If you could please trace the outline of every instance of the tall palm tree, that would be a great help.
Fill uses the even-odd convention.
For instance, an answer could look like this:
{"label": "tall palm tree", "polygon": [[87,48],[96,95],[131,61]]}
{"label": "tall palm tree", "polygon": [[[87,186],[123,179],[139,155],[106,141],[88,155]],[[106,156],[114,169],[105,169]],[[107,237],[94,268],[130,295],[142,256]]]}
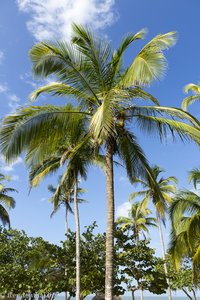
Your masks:
{"label": "tall palm tree", "polygon": [[76,151],[72,158],[70,154],[75,146],[85,137],[85,119],[80,115],[77,119],[73,119],[73,130],[68,132],[67,138],[63,141],[63,136],[57,137],[56,143],[52,144],[48,141],[43,141],[42,145],[35,148],[35,141],[29,145],[26,157],[26,162],[28,166],[30,166],[29,180],[31,186],[36,187],[44,177],[53,173],[60,168],[60,166],[66,164],[65,170],[59,181],[57,188],[55,189],[51,187],[54,192],[52,199],[54,206],[54,214],[58,209],[59,205],[64,201],[67,211],[69,208],[70,202],[74,201],[74,208],[76,228],[76,298],[80,299],[81,292],[80,277],[81,272],[80,267],[80,227],[78,203],[85,201],[78,198],[78,194],[84,190],[78,187],[78,178],[79,176],[86,179],[88,167],[93,164],[103,165],[105,160],[103,156],[99,154],[95,150],[92,141],[90,140],[81,147],[81,151]]}
{"label": "tall palm tree", "polygon": [[[68,215],[69,213],[73,214],[73,209],[72,211],[71,204],[73,203],[74,199],[74,191],[73,189],[69,190],[66,189],[66,187],[65,183],[61,185],[59,196],[59,201],[56,200],[54,196],[56,192],[57,188],[52,185],[48,185],[48,189],[53,195],[49,200],[51,201],[50,202],[54,204],[53,212],[51,214],[51,218],[58,211],[61,206],[64,206],[65,210],[65,230],[66,240],[68,240],[68,234],[69,230],[68,221]],[[83,189],[79,188],[78,189],[78,194],[81,194],[85,192]],[[86,202],[85,201],[85,200],[79,198],[77,199],[78,203]],[[68,300],[68,292],[65,292],[65,299]],[[65,275],[67,275],[66,269],[65,271]],[[61,179],[61,178],[62,177],[58,178]]]}
{"label": "tall palm tree", "polygon": [[[170,251],[172,254],[176,268],[178,268],[183,258],[187,256],[191,257],[193,262],[193,269],[194,281],[196,282],[198,278],[200,262],[200,197],[196,191],[180,190],[175,196],[169,210],[171,220],[172,224],[172,228],[170,246]],[[190,182],[193,182],[194,187],[197,191],[197,185],[200,180],[200,172],[199,168],[193,168],[189,173],[188,177]]]}
{"label": "tall palm tree", "polygon": [[[137,196],[143,196],[141,205],[144,207],[147,207],[150,200],[152,202],[155,208],[156,212],[157,225],[159,230],[161,243],[163,260],[165,261],[165,248],[163,235],[161,221],[165,222],[165,216],[167,207],[172,201],[172,197],[176,190],[177,179],[173,176],[168,177],[163,179],[163,177],[159,178],[160,173],[165,171],[158,166],[153,166],[152,171],[156,180],[161,193],[159,197],[151,186],[151,182],[148,180],[145,181],[138,178],[133,179],[133,183],[140,183],[144,189],[137,192],[132,193],[130,196],[130,200],[134,199]],[[167,263],[164,263],[164,268],[167,282],[169,287],[168,292],[169,299],[172,299],[171,292],[170,283],[168,277]]]}
{"label": "tall palm tree", "polygon": [[6,187],[3,183],[4,181],[8,181],[10,179],[9,177],[4,175],[5,174],[0,174],[0,219],[2,223],[5,227],[7,224],[10,228],[10,220],[9,215],[7,209],[14,208],[15,206],[15,199],[7,194],[14,191],[16,192],[16,190],[15,189]]}
{"label": "tall palm tree", "polygon": [[123,230],[132,229],[136,243],[139,241],[139,236],[141,232],[145,238],[145,233],[149,233],[148,227],[153,226],[157,226],[156,223],[156,219],[148,216],[151,214],[151,210],[147,208],[143,208],[139,202],[133,203],[128,213],[128,217],[119,217],[117,218],[116,223],[120,225],[122,229]]}
{"label": "tall palm tree", "polygon": [[[88,126],[88,131],[80,144],[73,148],[68,157],[73,158],[91,138],[97,147],[101,146],[106,155],[107,222],[106,237],[106,278],[105,299],[110,300],[113,296],[113,260],[114,238],[113,232],[114,226],[114,191],[113,168],[113,156],[118,156],[126,168],[129,179],[135,176],[149,179],[156,190],[157,186],[147,160],[144,153],[139,145],[131,123],[143,130],[149,132],[157,133],[160,138],[166,137],[167,130],[173,134],[177,133],[180,138],[193,139],[198,145],[200,141],[200,124],[195,118],[180,109],[160,106],[157,100],[143,89],[144,85],[149,85],[154,80],[163,76],[166,68],[166,62],[163,51],[175,44],[176,36],[174,32],[159,35],[148,42],[135,58],[129,67],[123,68],[122,63],[125,51],[135,41],[144,37],[146,31],[142,30],[135,34],[130,34],[125,37],[119,47],[113,52],[109,42],[97,37],[88,29],[74,24],[71,42],[44,42],[34,45],[29,54],[33,63],[33,72],[35,76],[41,78],[53,75],[58,81],[42,87],[32,93],[31,100],[35,100],[41,93],[47,93],[57,96],[63,96],[76,99],[79,104],[79,111],[67,105],[61,107],[49,106],[32,106],[20,109],[14,114],[5,118],[3,122],[3,127],[0,133],[0,149],[8,161],[14,160],[22,151],[26,151],[31,143],[35,142],[35,148],[39,145],[43,146],[44,139],[55,145],[57,137],[63,136],[63,140],[67,138],[67,134],[73,127],[73,120],[78,114],[84,116]],[[137,105],[138,98],[149,102],[153,105]]]}

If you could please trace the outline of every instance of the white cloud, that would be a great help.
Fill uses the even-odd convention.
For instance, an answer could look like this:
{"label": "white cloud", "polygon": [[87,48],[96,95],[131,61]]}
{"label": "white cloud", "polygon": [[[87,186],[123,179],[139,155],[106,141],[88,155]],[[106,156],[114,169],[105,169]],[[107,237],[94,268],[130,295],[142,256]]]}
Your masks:
{"label": "white cloud", "polygon": [[33,35],[37,40],[54,39],[69,39],[71,34],[71,24],[74,22],[80,24],[84,24],[91,25],[93,29],[103,28],[113,23],[116,18],[116,13],[114,12],[114,8],[115,0],[17,0],[18,8],[22,11],[30,14],[30,19],[27,23],[27,28]]}
{"label": "white cloud", "polygon": [[7,84],[5,83],[1,84],[0,85],[0,93],[3,93],[8,100],[8,105],[11,109],[11,112],[15,112],[13,111],[17,110],[15,109],[21,105],[19,105],[20,99],[16,94],[10,92],[10,91]]}
{"label": "white cloud", "polygon": [[19,106],[20,99],[17,95],[16,97],[16,94],[13,94],[7,93],[8,101],[8,105],[11,109],[11,112],[14,112],[20,105]]}
{"label": "white cloud", "polygon": [[4,54],[3,51],[0,50],[0,64],[1,64],[4,58]]}
{"label": "white cloud", "polygon": [[117,217],[122,217],[120,216],[127,217],[128,217],[128,211],[130,210],[131,206],[130,202],[126,201],[128,202],[125,202],[117,207],[116,214]]}
{"label": "white cloud", "polygon": [[123,176],[122,175],[119,179],[120,182],[129,183],[130,183],[128,178]]}
{"label": "white cloud", "polygon": [[8,88],[6,84],[0,84],[0,93],[4,93],[8,91]]}
{"label": "white cloud", "polygon": [[45,202],[47,199],[44,197],[43,196],[40,200],[40,202]]}
{"label": "white cloud", "polygon": [[16,181],[20,180],[19,179],[19,176],[17,175],[12,175],[11,178],[11,180]]}
{"label": "white cloud", "polygon": [[25,83],[29,85],[35,89],[37,89],[39,87],[36,82],[35,83],[32,79],[32,74],[30,73],[26,73],[23,75],[21,74],[19,78]]}
{"label": "white cloud", "polygon": [[4,172],[10,172],[14,171],[14,168],[15,166],[20,164],[24,162],[23,161],[19,156],[16,161],[8,165],[7,165],[3,156],[1,154],[0,159],[0,170]]}

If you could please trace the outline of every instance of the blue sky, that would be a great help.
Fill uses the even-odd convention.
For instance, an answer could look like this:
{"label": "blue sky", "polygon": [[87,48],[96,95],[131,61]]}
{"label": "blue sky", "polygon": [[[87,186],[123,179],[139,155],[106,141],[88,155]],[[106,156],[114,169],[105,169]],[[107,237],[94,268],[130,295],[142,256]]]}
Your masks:
{"label": "blue sky", "polygon": [[[69,39],[71,21],[89,25],[112,41],[114,48],[118,45],[123,36],[128,32],[136,32],[142,28],[147,28],[149,33],[144,41],[140,41],[127,52],[125,63],[130,63],[134,56],[145,43],[157,34],[174,30],[178,32],[178,42],[174,47],[166,52],[167,61],[169,65],[165,78],[161,81],[156,82],[147,90],[157,97],[162,105],[166,105],[180,107],[183,96],[183,87],[190,82],[198,83],[200,79],[200,61],[199,57],[200,39],[200,23],[199,18],[200,4],[199,0],[126,0],[122,1],[106,0],[101,1],[89,0],[20,0],[16,1],[0,0],[0,117],[4,116],[27,102],[29,93],[43,82],[34,81],[31,72],[31,65],[28,55],[28,51],[37,41],[45,39]],[[64,239],[64,213],[62,209],[53,219],[49,219],[52,208],[48,202],[49,194],[47,190],[47,184],[57,184],[57,176],[47,178],[37,189],[33,189],[30,195],[28,195],[28,185],[27,172],[23,164],[23,157],[19,158],[13,166],[6,166],[1,156],[1,171],[12,176],[14,181],[9,184],[20,192],[14,196],[17,204],[15,209],[10,212],[12,226],[19,229],[23,229],[31,236],[41,236],[50,241],[58,243]],[[175,175],[179,180],[179,187],[187,187],[187,171],[194,167],[199,165],[199,149],[192,143],[174,143],[169,139],[168,144],[162,144],[153,137],[146,136],[139,132],[139,140],[144,149],[151,164],[158,164],[166,170],[166,176]],[[105,197],[105,176],[97,169],[90,169],[88,176],[88,180],[81,185],[87,189],[85,197],[89,202],[81,205],[80,210],[82,227],[96,220],[100,230],[105,230],[105,214],[106,210]],[[136,189],[128,183],[125,173],[122,169],[117,168],[115,173],[116,213],[125,213],[128,206],[128,195]],[[39,102],[40,104],[51,103],[63,104],[65,100],[42,97]],[[158,233],[154,229],[152,237],[154,247],[159,247]],[[200,111],[199,104],[195,104],[190,110],[198,118]],[[74,228],[73,216],[70,216],[70,227]]]}

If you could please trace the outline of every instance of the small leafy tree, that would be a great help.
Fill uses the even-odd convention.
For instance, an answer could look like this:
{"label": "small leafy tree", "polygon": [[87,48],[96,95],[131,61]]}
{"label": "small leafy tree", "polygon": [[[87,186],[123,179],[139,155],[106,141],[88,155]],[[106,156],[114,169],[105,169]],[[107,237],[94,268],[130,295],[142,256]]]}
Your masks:
{"label": "small leafy tree", "polygon": [[156,294],[161,294],[165,292],[168,286],[166,280],[164,272],[163,263],[162,259],[155,257],[155,251],[149,247],[149,240],[141,240],[136,243],[135,240],[134,235],[131,236],[117,228],[116,231],[116,248],[118,260],[119,265],[121,266],[120,271],[122,277],[121,278],[126,285],[127,291],[131,291],[132,295],[132,299],[134,299],[135,291],[141,290],[141,295],[143,299],[143,291],[146,290]]}
{"label": "small leafy tree", "polygon": [[191,259],[187,257],[183,261],[178,271],[174,268],[172,261],[171,255],[167,255],[167,260],[169,263],[169,278],[170,276],[172,290],[177,291],[182,290],[187,297],[192,300],[192,299],[196,299],[197,295],[196,296],[197,290],[198,288],[199,290],[199,283],[198,281],[195,285],[193,281],[192,263]]}

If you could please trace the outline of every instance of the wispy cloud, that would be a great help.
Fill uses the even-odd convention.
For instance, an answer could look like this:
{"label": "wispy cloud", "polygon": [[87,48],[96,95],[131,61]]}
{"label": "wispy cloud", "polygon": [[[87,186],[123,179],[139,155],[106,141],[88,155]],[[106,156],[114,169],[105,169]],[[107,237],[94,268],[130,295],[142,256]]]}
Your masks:
{"label": "wispy cloud", "polygon": [[122,217],[120,216],[127,217],[128,217],[128,211],[130,210],[131,206],[130,202],[126,201],[128,202],[125,202],[117,207],[116,214],[117,217]]}
{"label": "wispy cloud", "polygon": [[24,75],[22,74],[19,76],[20,80],[21,80],[25,83],[29,85],[33,88],[36,89],[38,88],[38,84],[32,80],[32,76],[33,77],[31,73],[25,73]]}
{"label": "wispy cloud", "polygon": [[71,26],[72,22],[80,24],[85,24],[92,25],[92,28],[96,29],[105,27],[113,23],[117,17],[114,8],[115,0],[46,0],[17,0],[19,10],[29,14],[30,18],[27,24],[27,28],[31,33],[37,40],[54,39],[69,39],[71,32]]}
{"label": "wispy cloud", "polygon": [[15,181],[19,181],[19,176],[14,174],[14,175],[11,176],[11,180]]}
{"label": "wispy cloud", "polygon": [[45,202],[47,199],[44,197],[43,196],[40,200],[40,202]]}
{"label": "wispy cloud", "polygon": [[7,172],[11,172],[15,170],[14,169],[15,166],[23,163],[23,161],[19,156],[16,161],[11,164],[7,165],[5,162],[5,160],[3,156],[1,154],[0,159],[0,170],[7,173]]}
{"label": "wispy cloud", "polygon": [[4,93],[8,91],[8,89],[7,84],[0,84],[0,93]]}
{"label": "wispy cloud", "polygon": [[8,100],[8,105],[11,109],[11,112],[13,112],[20,106],[19,102],[20,104],[20,98],[15,94],[9,93],[7,94]]}
{"label": "wispy cloud", "polygon": [[4,58],[4,53],[1,49],[0,51],[0,64],[1,64]]}
{"label": "wispy cloud", "polygon": [[17,109],[16,108],[20,106],[20,98],[15,94],[10,91],[7,84],[5,83],[1,84],[0,85],[0,93],[5,94],[3,95],[7,98],[8,102],[8,106],[11,108],[11,112],[13,112]]}
{"label": "wispy cloud", "polygon": [[124,183],[129,184],[130,182],[128,178],[129,177],[121,176],[119,177],[119,181]]}

